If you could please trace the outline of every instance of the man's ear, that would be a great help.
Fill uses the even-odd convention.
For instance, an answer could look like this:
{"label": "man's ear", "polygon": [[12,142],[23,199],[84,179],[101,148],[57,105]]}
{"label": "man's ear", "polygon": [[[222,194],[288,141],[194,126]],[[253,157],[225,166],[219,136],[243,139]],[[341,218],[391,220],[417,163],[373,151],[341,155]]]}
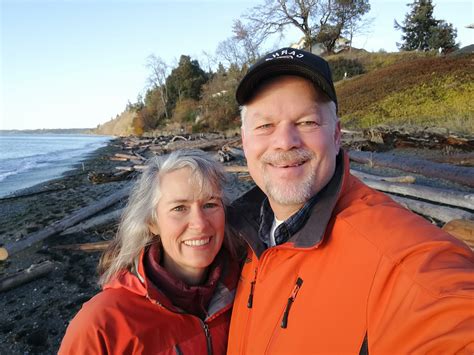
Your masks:
{"label": "man's ear", "polygon": [[158,235],[160,234],[158,225],[154,223],[148,223],[148,227],[150,231],[153,235]]}

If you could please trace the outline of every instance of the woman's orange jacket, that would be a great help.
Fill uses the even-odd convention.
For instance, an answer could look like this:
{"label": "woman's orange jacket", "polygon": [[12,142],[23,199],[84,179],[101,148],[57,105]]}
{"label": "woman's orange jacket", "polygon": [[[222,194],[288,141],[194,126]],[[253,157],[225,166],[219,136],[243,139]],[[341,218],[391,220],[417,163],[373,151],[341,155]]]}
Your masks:
{"label": "woman's orange jacket", "polygon": [[259,201],[264,197],[259,190],[251,191],[233,206],[240,212],[233,223],[250,246],[237,291],[231,322],[228,354],[356,354],[368,348],[368,354],[474,354],[474,255],[468,247],[424,219],[403,208],[386,195],[373,190],[349,174],[348,159],[339,159],[336,174],[320,196],[305,226],[286,243],[266,250],[257,235],[259,220]]}
{"label": "woman's orange jacket", "polygon": [[85,304],[69,325],[58,354],[209,354],[226,354],[227,340],[231,309],[235,291],[229,284],[239,271],[238,265],[228,261],[224,276],[228,275],[217,287],[209,308],[209,317],[203,321],[196,316],[184,313],[175,307],[168,298],[149,283],[144,272],[142,253],[135,272],[126,271],[103,288],[105,289]]}

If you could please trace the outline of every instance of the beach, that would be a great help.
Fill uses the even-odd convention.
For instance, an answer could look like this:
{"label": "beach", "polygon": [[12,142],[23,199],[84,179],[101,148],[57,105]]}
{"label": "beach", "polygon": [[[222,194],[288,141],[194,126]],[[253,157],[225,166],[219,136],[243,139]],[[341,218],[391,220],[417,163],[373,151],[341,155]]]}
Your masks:
{"label": "beach", "polygon": [[[114,236],[117,228],[117,220],[107,224],[81,231],[77,231],[66,235],[56,234],[0,262],[0,280],[15,273],[46,261],[53,263],[53,270],[46,276],[1,293],[0,298],[0,354],[51,354],[56,353],[68,324],[84,303],[99,291],[96,269],[101,252],[88,252],[63,248],[68,245],[98,242],[109,240]],[[134,172],[126,180],[92,183],[89,177],[93,173],[107,173],[119,171],[115,168],[130,163],[118,160],[115,153],[128,153],[124,149],[124,139],[117,138],[90,154],[60,177],[18,192],[14,195],[0,198],[0,241],[3,246],[22,240],[31,235],[70,215],[76,211],[127,187],[139,172]],[[179,149],[184,146],[199,145],[213,146],[214,153],[229,141],[212,138],[208,140],[171,140],[177,137],[164,137],[163,141],[172,142],[166,145],[167,149]],[[452,189],[464,193],[472,194],[472,188],[436,179],[429,179],[420,175],[412,174],[423,185]],[[254,185],[250,179],[235,179],[232,183],[234,199]],[[406,173],[394,170],[351,164],[368,173],[374,173],[387,176]],[[422,154],[427,159],[439,158],[445,152],[424,149],[416,152],[417,157]],[[100,213],[110,212],[121,208],[126,203],[125,198]],[[237,159],[226,163],[230,165],[245,165],[245,159]],[[152,153],[166,151],[159,149],[141,152],[147,159]],[[240,139],[231,139],[239,147]],[[404,150],[404,157],[408,153]]]}
{"label": "beach", "polygon": [[[107,224],[66,235],[56,234],[33,246],[0,262],[0,279],[27,269],[32,265],[52,261],[54,269],[46,276],[1,293],[0,298],[0,354],[51,354],[56,353],[68,324],[84,303],[99,291],[96,268],[100,257],[100,251],[88,252],[61,248],[61,246],[110,240],[116,234],[117,220]],[[139,173],[132,173],[127,180],[92,183],[88,177],[92,173],[110,173],[116,171],[116,167],[123,166],[125,162],[110,159],[117,153],[123,153],[123,139],[117,138],[110,141],[107,146],[98,149],[89,155],[60,177],[17,192],[12,196],[0,198],[0,235],[2,245],[13,243],[41,230],[83,208],[126,187]],[[232,185],[233,192],[237,196],[254,184],[249,180]],[[99,213],[105,213],[122,208],[126,202],[124,199]]]}
{"label": "beach", "polygon": [[[96,268],[100,253],[89,253],[54,248],[58,245],[101,241],[113,237],[116,229],[116,222],[83,232],[70,234],[66,236],[56,235],[0,263],[0,277],[11,274],[47,260],[54,262],[54,269],[47,276],[2,293],[0,299],[0,354],[49,354],[56,353],[69,321],[80,308],[82,304],[99,291],[96,281]],[[111,182],[103,184],[92,184],[87,177],[89,172],[112,171],[119,163],[108,159],[121,149],[118,140],[112,140],[107,146],[100,148],[89,155],[61,177],[40,184],[22,191],[15,197],[0,198],[0,229],[1,241],[3,245],[19,240],[63,218],[79,208],[86,206],[122,188],[128,181]],[[112,207],[117,209],[123,202]]]}

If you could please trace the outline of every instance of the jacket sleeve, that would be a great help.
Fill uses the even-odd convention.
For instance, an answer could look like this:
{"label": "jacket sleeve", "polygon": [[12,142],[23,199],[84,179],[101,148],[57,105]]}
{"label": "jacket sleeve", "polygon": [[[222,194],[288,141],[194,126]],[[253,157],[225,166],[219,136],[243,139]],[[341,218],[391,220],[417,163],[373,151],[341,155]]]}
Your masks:
{"label": "jacket sleeve", "polygon": [[369,354],[372,350],[376,353],[410,353],[425,354],[429,353],[462,354],[474,354],[474,254],[466,247],[446,241],[438,240],[409,249],[401,258],[392,259],[386,256],[381,260],[369,299],[368,332]]}
{"label": "jacket sleeve", "polygon": [[59,349],[58,354],[63,355],[83,354],[85,355],[92,354],[109,354],[108,343],[105,334],[98,323],[96,318],[86,309],[82,308],[70,323],[63,338]]}

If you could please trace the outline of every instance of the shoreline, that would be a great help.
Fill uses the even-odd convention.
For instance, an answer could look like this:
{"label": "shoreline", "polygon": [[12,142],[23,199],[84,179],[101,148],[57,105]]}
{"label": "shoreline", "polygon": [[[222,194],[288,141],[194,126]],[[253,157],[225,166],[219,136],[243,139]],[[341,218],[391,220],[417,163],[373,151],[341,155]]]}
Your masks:
{"label": "shoreline", "polygon": [[[30,161],[30,156],[27,155],[16,158],[10,158],[5,160],[17,160],[21,161],[28,160],[25,164],[30,165],[27,170],[8,170],[4,173],[8,175],[0,181],[3,185],[4,189],[0,190],[0,199],[9,198],[30,193],[28,191],[34,191],[41,188],[41,186],[47,184],[51,181],[63,178],[70,171],[79,169],[81,166],[81,162],[88,160],[91,155],[102,148],[107,147],[110,142],[114,141],[115,137],[110,136],[108,141],[100,142],[92,141],[86,145],[92,145],[101,144],[97,147],[92,147],[93,150],[82,147],[78,147],[64,146],[63,150],[54,152],[54,155],[61,155],[69,151],[69,157],[64,156],[52,163],[50,156],[52,156],[53,152],[47,152],[39,155],[49,158],[45,166],[38,166],[39,162],[34,160]],[[75,138],[83,135],[78,134],[73,136]],[[83,152],[79,152],[85,150],[90,151]],[[40,135],[34,135],[35,138]],[[64,135],[55,135],[59,137]],[[44,164],[44,160],[40,162]],[[12,186],[15,189],[11,190]],[[16,134],[15,137],[20,135]]]}

